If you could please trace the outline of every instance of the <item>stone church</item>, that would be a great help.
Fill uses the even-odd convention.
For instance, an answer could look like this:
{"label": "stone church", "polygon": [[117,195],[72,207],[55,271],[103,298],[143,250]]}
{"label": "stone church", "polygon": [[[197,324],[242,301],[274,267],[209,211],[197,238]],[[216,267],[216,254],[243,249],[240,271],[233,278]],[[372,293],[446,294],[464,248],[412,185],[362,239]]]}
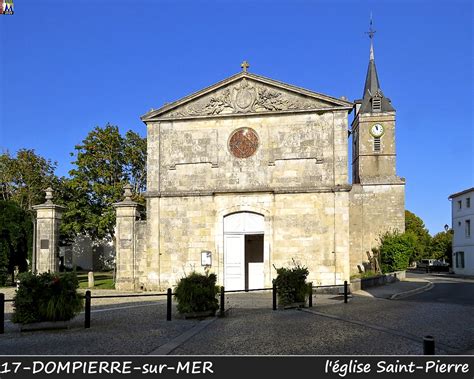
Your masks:
{"label": "stone church", "polygon": [[[137,205],[130,200],[130,190],[126,188],[125,201],[116,204],[117,289],[126,290],[157,290],[175,285],[180,278],[194,270],[216,272],[220,284],[231,290],[269,287],[276,276],[275,267],[290,266],[296,262],[309,268],[308,280],[317,285],[340,284],[358,270],[367,259],[367,252],[379,244],[379,235],[388,230],[404,231],[404,180],[396,175],[395,110],[380,88],[371,41],[369,64],[362,99],[352,102],[308,90],[251,73],[245,61],[239,73],[141,117],[147,128],[148,158],[147,221],[139,221]],[[352,143],[352,179],[349,178],[349,143]],[[348,119],[351,111],[354,117],[349,129]]]}

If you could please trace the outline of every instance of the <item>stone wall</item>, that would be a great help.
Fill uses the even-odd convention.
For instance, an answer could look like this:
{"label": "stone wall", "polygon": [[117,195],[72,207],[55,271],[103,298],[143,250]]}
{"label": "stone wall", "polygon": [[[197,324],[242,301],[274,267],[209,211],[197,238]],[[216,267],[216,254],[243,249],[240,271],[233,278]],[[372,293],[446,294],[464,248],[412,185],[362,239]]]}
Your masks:
{"label": "stone wall", "polygon": [[[157,287],[144,275],[139,277],[147,289],[174,286],[181,277],[195,270],[203,272],[201,265],[201,251],[207,250],[213,253],[213,264],[211,271],[218,275],[219,284],[223,284],[224,265],[223,226],[223,216],[237,212],[248,211],[261,214],[265,217],[264,256],[265,286],[271,286],[271,281],[277,275],[274,267],[289,266],[293,260],[308,267],[310,272],[309,280],[315,284],[340,284],[349,277],[349,223],[349,192],[339,192],[286,194],[274,194],[270,193],[184,197],[164,197],[160,199],[160,222],[157,230],[151,230],[152,235],[159,234],[160,263],[158,269],[160,282]],[[155,255],[155,250],[148,248],[147,255]]]}
{"label": "stone wall", "polygon": [[[223,283],[223,258],[224,252],[223,217],[234,212],[249,211],[265,215],[264,255],[265,285],[270,286],[276,272],[273,266],[287,266],[294,259],[310,269],[310,279],[316,284],[341,283],[349,277],[349,188],[347,174],[347,110],[339,111],[256,115],[225,118],[221,117],[154,122],[148,123],[147,242],[145,250],[146,269],[140,273],[140,281],[148,289],[166,288],[194,269],[201,270],[201,250],[213,251],[213,271],[217,273],[219,282]],[[230,153],[228,145],[232,133],[239,128],[252,128],[259,137],[259,146],[254,156],[239,160]]]}
{"label": "stone wall", "polygon": [[358,273],[358,265],[368,261],[367,252],[371,252],[373,247],[378,247],[380,243],[380,236],[387,231],[396,231],[403,232],[405,228],[405,207],[404,182],[397,185],[392,184],[366,185],[354,184],[350,193],[350,259],[351,273]]}
{"label": "stone wall", "polygon": [[[163,194],[172,196],[177,193],[192,192],[236,192],[258,190],[278,190],[282,191],[307,188],[329,188],[335,185],[347,185],[347,112],[343,111],[334,112],[281,115],[165,121],[148,124],[148,195],[153,196]],[[228,146],[229,138],[236,129],[246,127],[254,129],[259,139],[259,147],[254,155],[246,159],[235,158],[230,152]]]}

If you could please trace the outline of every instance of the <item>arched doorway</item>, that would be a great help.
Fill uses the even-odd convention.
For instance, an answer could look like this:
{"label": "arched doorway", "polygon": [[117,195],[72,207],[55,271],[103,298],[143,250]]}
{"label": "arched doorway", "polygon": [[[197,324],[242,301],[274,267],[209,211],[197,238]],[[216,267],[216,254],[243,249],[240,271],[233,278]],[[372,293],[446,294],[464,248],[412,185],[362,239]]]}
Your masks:
{"label": "arched doorway", "polygon": [[264,288],[264,216],[256,213],[248,212],[239,212],[224,217],[224,285],[227,290],[234,290],[255,289]]}

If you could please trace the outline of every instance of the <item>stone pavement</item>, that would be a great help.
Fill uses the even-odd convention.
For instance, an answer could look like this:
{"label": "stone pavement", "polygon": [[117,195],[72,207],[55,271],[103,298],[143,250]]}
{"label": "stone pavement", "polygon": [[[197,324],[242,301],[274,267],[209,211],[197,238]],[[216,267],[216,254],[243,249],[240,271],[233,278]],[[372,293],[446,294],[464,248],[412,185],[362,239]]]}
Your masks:
{"label": "stone pavement", "polygon": [[[385,298],[427,286],[425,281],[407,281],[371,289],[367,294],[355,293],[347,305],[343,303],[343,297],[338,295],[314,295],[313,308],[301,310],[272,311],[271,291],[227,294],[226,299],[227,316],[223,319],[213,318],[202,321],[179,319],[175,309],[172,322],[165,321],[166,301],[162,298],[126,298],[104,299],[108,304],[100,303],[98,298],[93,300],[91,329],[83,329],[84,314],[75,318],[70,329],[58,331],[19,332],[17,327],[10,322],[5,323],[6,333],[0,336],[0,354],[154,354],[210,354],[256,354],[260,355],[277,354],[421,354],[422,335],[436,334],[438,354],[458,354],[472,348],[473,335],[472,331],[462,329],[471,315],[472,308],[457,306],[448,307],[444,304],[416,303],[402,300],[392,301]],[[446,323],[447,316],[455,311],[457,316],[454,322]]]}

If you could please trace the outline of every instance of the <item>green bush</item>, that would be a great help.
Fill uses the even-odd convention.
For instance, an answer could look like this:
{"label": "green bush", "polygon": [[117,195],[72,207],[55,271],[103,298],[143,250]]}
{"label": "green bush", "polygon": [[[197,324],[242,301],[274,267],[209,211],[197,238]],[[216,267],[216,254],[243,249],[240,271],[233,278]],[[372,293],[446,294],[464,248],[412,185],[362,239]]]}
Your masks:
{"label": "green bush", "polygon": [[45,321],[66,321],[71,319],[82,310],[83,304],[83,299],[81,295],[77,293],[78,281],[75,273],[65,273],[60,275],[53,273],[43,273],[38,275],[31,273],[24,273],[19,275],[20,285],[13,299],[14,305],[14,310],[12,321],[16,323],[29,323]]}
{"label": "green bush", "polygon": [[379,248],[381,268],[383,273],[391,272],[400,270],[404,270],[408,267],[410,258],[413,256],[416,250],[417,242],[412,233],[396,233],[386,233],[381,238],[381,244]]}
{"label": "green bush", "polygon": [[309,273],[308,269],[295,263],[293,268],[277,268],[277,273],[276,284],[279,303],[284,306],[296,303],[305,302],[308,294],[308,286],[306,283],[306,279]]}
{"label": "green bush", "polygon": [[215,312],[218,308],[218,301],[216,297],[219,291],[219,287],[216,286],[217,276],[214,274],[205,275],[194,272],[180,280],[175,290],[175,298],[178,303],[177,308],[180,313],[188,313],[210,311]]}
{"label": "green bush", "polygon": [[353,275],[351,275],[350,279],[362,279],[374,277],[379,275],[379,274],[372,270],[368,270],[361,273]]}

